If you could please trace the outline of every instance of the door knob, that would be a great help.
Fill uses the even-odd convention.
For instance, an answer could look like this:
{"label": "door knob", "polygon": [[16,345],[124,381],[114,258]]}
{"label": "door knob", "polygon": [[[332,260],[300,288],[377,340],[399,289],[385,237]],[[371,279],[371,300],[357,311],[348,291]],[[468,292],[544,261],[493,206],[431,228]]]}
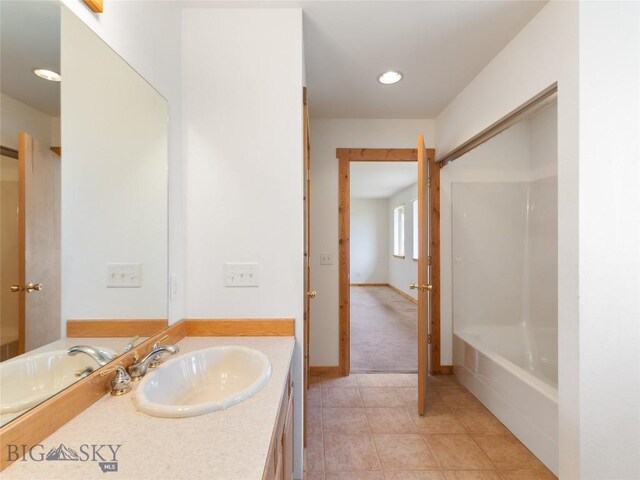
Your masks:
{"label": "door knob", "polygon": [[425,284],[421,286],[420,286],[417,284],[410,284],[410,289],[413,290],[417,289],[420,290],[432,291],[433,290],[433,286],[430,284]]}
{"label": "door knob", "polygon": [[42,285],[39,283],[29,283],[25,286],[25,290],[29,293],[33,292],[34,291],[41,291],[42,289]]}
{"label": "door knob", "polygon": [[12,293],[25,291],[28,293],[30,293],[34,291],[41,291],[43,286],[39,283],[29,283],[22,287],[18,285],[13,285],[10,288]]}
{"label": "door knob", "polygon": [[312,299],[316,297],[316,291],[314,290],[312,290],[307,292],[307,296]]}

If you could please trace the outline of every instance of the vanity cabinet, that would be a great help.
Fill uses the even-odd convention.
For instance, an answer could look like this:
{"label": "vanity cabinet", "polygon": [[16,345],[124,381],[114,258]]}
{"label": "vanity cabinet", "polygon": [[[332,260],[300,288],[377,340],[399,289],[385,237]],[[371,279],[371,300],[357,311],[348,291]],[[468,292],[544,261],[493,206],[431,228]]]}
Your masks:
{"label": "vanity cabinet", "polygon": [[265,468],[263,475],[263,480],[293,480],[293,447],[294,425],[294,409],[292,375],[290,371],[287,380],[287,384],[284,390],[280,405],[279,414],[276,423],[276,427],[273,434]]}

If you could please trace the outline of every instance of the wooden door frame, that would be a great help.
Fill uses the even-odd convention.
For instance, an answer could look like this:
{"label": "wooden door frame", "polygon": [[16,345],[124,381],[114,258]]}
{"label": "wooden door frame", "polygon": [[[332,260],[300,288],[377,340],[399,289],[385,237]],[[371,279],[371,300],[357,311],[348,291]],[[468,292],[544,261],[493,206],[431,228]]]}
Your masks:
{"label": "wooden door frame", "polygon": [[[0,145],[0,155],[18,160],[18,226],[18,259],[19,263],[18,272],[18,285],[25,285],[25,188],[25,173],[24,166],[25,162],[24,153],[26,146],[26,140],[21,133],[18,138],[19,147],[18,150]],[[24,292],[19,292],[18,309],[18,355],[25,353],[25,313]]]}
{"label": "wooden door frame", "polygon": [[[339,216],[338,234],[339,262],[339,373],[343,376],[349,375],[350,371],[350,282],[349,278],[350,252],[350,162],[397,162],[417,161],[417,149],[338,148],[335,153],[339,163],[339,184],[338,188]],[[435,149],[427,149],[431,184],[429,217],[431,232],[431,274],[433,289],[432,294],[431,329],[432,339],[429,364],[431,373],[452,373],[452,366],[441,366],[440,361],[440,213],[440,164],[435,162]]]}

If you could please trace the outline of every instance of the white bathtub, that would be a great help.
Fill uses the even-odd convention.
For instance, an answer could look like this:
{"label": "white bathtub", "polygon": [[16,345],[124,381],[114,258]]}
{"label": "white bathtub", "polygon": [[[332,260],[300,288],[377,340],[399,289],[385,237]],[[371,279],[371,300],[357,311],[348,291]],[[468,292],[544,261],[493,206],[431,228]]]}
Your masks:
{"label": "white bathtub", "polygon": [[454,332],[453,356],[455,373],[459,381],[466,387],[497,417],[552,471],[558,476],[558,405],[557,372],[557,332],[550,330],[527,331],[524,326],[483,326],[465,328]]}

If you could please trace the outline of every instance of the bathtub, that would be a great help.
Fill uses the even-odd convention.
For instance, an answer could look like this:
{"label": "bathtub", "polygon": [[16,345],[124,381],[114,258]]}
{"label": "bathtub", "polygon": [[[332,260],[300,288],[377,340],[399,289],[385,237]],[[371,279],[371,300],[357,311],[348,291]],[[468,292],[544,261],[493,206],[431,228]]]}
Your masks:
{"label": "bathtub", "polygon": [[465,327],[454,332],[453,347],[454,371],[459,381],[468,389],[553,472],[558,475],[558,400],[557,375],[557,333],[555,329],[527,330],[526,326],[483,326],[479,327]]}

